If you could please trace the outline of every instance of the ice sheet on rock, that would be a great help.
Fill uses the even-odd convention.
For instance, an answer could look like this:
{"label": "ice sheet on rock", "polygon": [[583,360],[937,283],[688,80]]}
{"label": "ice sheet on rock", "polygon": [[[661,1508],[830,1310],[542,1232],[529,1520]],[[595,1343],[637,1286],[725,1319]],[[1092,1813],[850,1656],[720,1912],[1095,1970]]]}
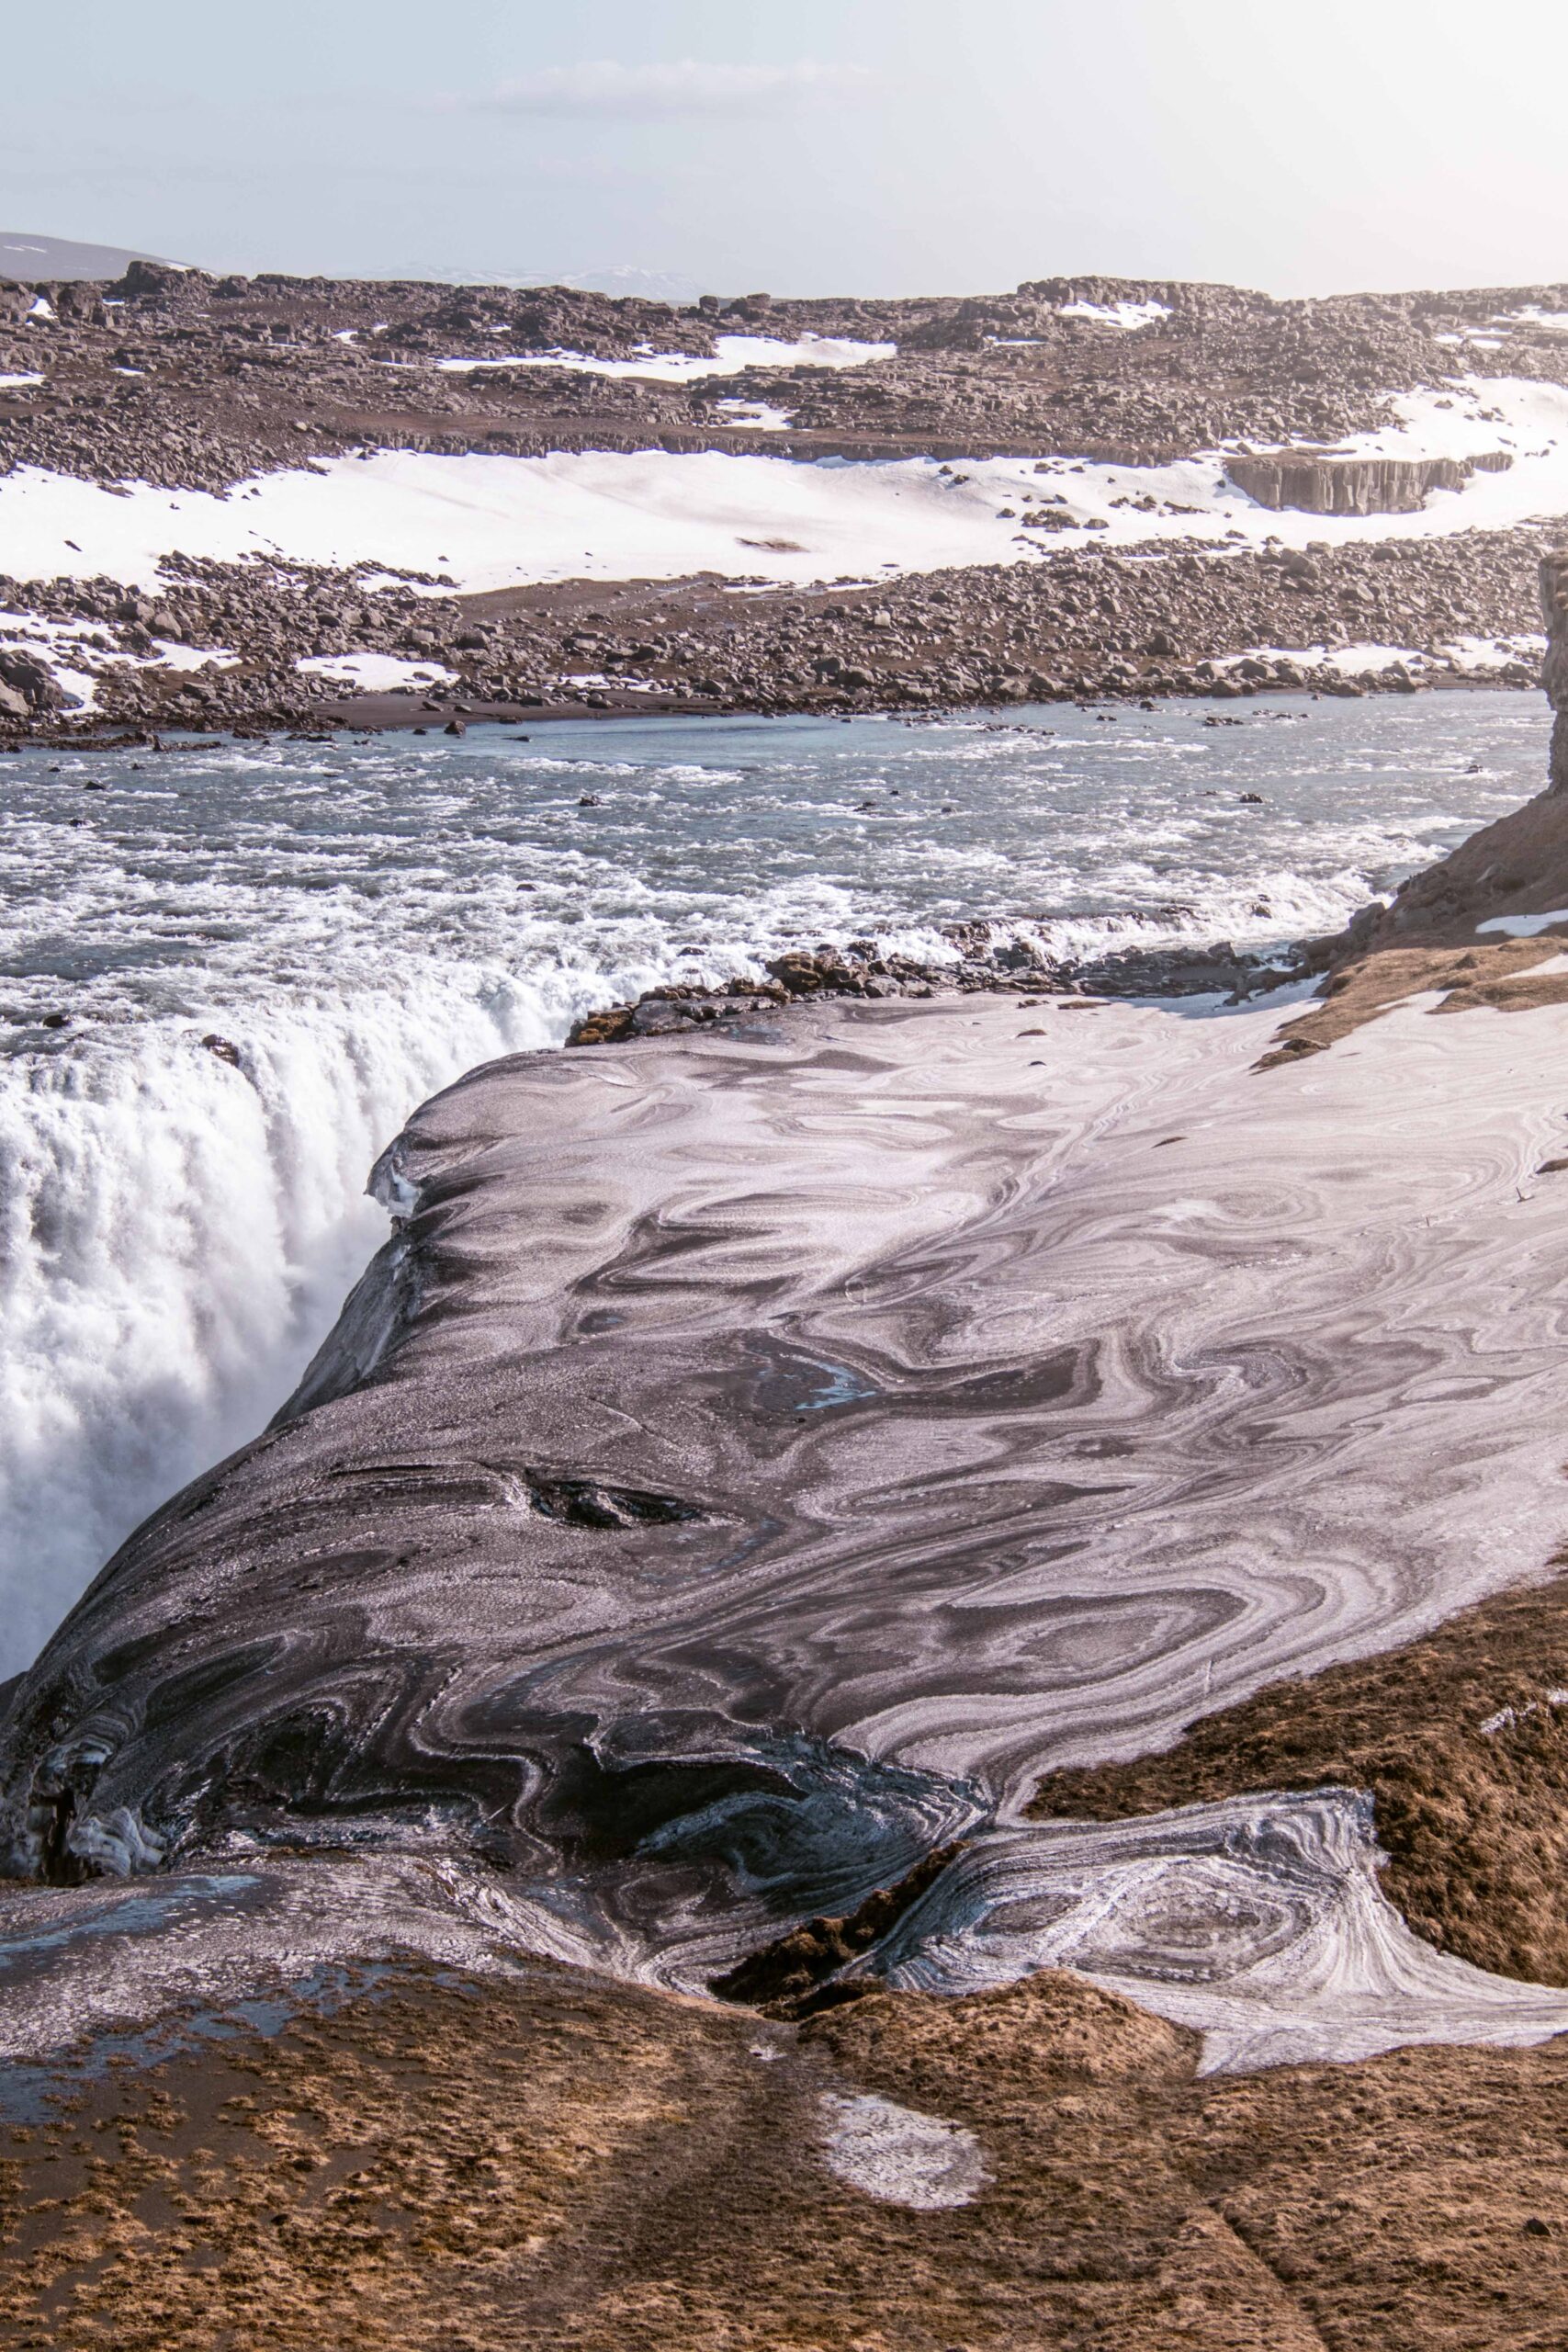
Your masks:
{"label": "ice sheet on rock", "polygon": [[1475,926],[1477,934],[1501,934],[1517,938],[1531,938],[1560,924],[1568,923],[1568,909],[1542,912],[1496,917],[1483,921]]}
{"label": "ice sheet on rock", "polygon": [[[800,1012],[761,1031],[494,1063],[428,1104],[404,1136],[402,1170],[416,1189],[417,1304],[367,1383],[239,1452],[122,1551],[25,1682],[7,1732],[6,1820],[19,1868],[36,1838],[36,1773],[75,1791],[67,1845],[133,1816],[178,1861],[355,1840],[487,1861],[618,1968],[681,1983],[815,1912],[840,1914],[985,1815],[990,1792],[1016,1806],[1047,1767],[1142,1750],[1269,1680],[1393,1645],[1545,1562],[1562,1533],[1568,1242],[1551,1190],[1521,1183],[1560,1133],[1566,1008],[1431,1019],[1406,1006],[1314,1062],[1257,1078],[1273,1014],[1182,1024],[1126,1004],[1031,1023],[1009,1002],[963,998]],[[570,1508],[601,1488],[635,1508]]]}
{"label": "ice sheet on rock", "polygon": [[186,2009],[222,2010],[237,2000],[275,1990],[324,1966],[370,1964],[412,1957],[476,1973],[513,1973],[531,1956],[581,1958],[544,1921],[536,1936],[525,1904],[497,1905],[479,1880],[415,1858],[394,1856],[294,1862],[269,1859],[139,1881],[133,1885],[101,1880],[71,1888],[0,1891],[0,2058],[11,2064],[43,2061],[87,2037],[146,2027]]}
{"label": "ice sheet on rock", "polygon": [[1007,1983],[1043,1967],[1069,1968],[1204,2036],[1201,2072],[1241,2071],[1280,2064],[1348,2061],[1421,2042],[1533,2044],[1568,2030],[1568,1992],[1491,1975],[1418,1939],[1381,1893],[1371,1798],[1343,1789],[1262,1795],[1111,1823],[1050,1822],[975,1839],[862,1967],[900,1988],[956,1995]]}
{"label": "ice sheet on rock", "polygon": [[0,390],[7,390],[32,387],[44,383],[45,379],[43,373],[0,373]]}
{"label": "ice sheet on rock", "polygon": [[874,2199],[919,2211],[952,2210],[970,2204],[991,2179],[978,2139],[968,2129],[875,2095],[823,2094],[819,2102],[822,2154],[829,2169],[840,2179]]}

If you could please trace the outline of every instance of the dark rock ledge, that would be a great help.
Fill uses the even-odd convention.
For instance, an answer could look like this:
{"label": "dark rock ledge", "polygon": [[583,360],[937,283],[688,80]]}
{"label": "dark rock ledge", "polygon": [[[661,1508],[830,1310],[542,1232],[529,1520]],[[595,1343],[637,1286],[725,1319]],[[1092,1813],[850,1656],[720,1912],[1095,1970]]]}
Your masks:
{"label": "dark rock ledge", "polygon": [[579,1020],[565,1041],[571,1047],[601,1046],[764,1017],[797,1001],[841,999],[929,998],[940,990],[1057,995],[1082,999],[1217,996],[1232,1006],[1296,981],[1322,968],[1326,942],[1308,942],[1265,955],[1234,948],[1228,941],[1152,949],[1128,948],[1077,962],[1052,958],[1006,928],[982,920],[946,928],[955,960],[941,964],[882,954],[870,940],[789,951],[769,961],[761,982],[661,984],[631,1001],[594,1011]]}

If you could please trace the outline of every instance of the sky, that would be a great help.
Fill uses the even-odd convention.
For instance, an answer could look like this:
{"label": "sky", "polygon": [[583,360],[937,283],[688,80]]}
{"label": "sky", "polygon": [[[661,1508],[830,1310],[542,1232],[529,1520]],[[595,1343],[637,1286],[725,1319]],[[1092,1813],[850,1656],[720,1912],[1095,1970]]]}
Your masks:
{"label": "sky", "polygon": [[0,0],[0,228],[133,247],[209,267],[329,275],[536,277],[624,267],[679,275],[720,294],[982,292],[1058,273],[1224,280],[1289,294],[1568,280],[1568,9],[1553,0],[796,0],[785,10],[695,0],[73,0],[68,8]]}

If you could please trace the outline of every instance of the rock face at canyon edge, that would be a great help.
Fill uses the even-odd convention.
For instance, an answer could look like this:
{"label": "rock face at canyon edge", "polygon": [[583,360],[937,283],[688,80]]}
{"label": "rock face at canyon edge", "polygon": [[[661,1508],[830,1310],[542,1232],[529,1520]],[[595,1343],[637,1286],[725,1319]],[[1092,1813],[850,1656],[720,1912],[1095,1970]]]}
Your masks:
{"label": "rock face at canyon edge", "polygon": [[1469,460],[1445,457],[1416,459],[1372,457],[1361,458],[1292,450],[1237,457],[1228,462],[1227,472],[1237,487],[1269,509],[1357,515],[1420,512],[1433,490],[1458,490],[1477,472],[1501,472],[1510,469],[1514,460],[1506,451],[1487,452]]}
{"label": "rock face at canyon edge", "polygon": [[1551,788],[1553,793],[1568,789],[1568,548],[1545,558],[1541,567],[1541,597],[1549,644],[1542,681],[1556,713],[1551,753]]}

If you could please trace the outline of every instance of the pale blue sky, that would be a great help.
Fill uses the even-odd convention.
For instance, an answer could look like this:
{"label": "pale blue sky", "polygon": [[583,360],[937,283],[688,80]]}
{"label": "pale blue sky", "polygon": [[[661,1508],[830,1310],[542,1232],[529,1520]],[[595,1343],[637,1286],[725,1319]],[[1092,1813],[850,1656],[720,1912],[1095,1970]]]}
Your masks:
{"label": "pale blue sky", "polygon": [[712,0],[75,0],[48,8],[0,0],[0,227],[142,247],[211,266],[384,275],[567,273],[619,265],[683,273],[721,292],[982,290],[1058,271],[1224,278],[1283,292],[1568,278],[1568,24],[1560,0],[798,0],[766,11]]}

